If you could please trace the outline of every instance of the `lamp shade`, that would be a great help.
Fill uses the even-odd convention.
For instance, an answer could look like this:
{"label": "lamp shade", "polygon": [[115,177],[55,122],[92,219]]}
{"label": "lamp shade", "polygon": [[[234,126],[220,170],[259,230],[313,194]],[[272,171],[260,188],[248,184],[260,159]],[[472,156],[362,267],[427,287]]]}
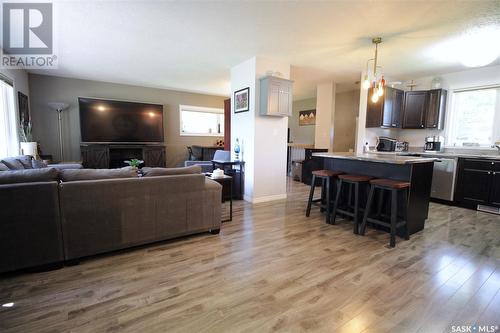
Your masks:
{"label": "lamp shade", "polygon": [[48,105],[50,108],[56,111],[62,111],[68,108],[69,106],[69,104],[61,102],[49,102]]}

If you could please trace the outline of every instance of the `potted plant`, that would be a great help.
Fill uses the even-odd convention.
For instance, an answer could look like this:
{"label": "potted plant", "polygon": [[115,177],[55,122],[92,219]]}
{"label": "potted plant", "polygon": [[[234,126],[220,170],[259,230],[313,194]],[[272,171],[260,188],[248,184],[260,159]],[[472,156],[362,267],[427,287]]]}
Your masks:
{"label": "potted plant", "polygon": [[26,155],[31,155],[34,159],[38,159],[38,151],[37,142],[33,140],[32,129],[32,125],[31,121],[26,123],[22,118],[19,128],[19,134],[20,142],[21,154]]}
{"label": "potted plant", "polygon": [[143,165],[144,161],[142,160],[136,159],[133,159],[129,160],[125,160],[124,163],[128,164],[132,169],[136,170],[137,173],[139,177],[143,175],[142,174],[139,168],[142,163]]}

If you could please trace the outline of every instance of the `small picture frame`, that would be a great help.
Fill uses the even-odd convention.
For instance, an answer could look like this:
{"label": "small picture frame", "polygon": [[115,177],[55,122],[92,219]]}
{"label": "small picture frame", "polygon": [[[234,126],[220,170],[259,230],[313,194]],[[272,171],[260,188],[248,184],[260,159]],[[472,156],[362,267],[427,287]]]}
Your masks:
{"label": "small picture frame", "polygon": [[241,89],[235,92],[234,93],[234,113],[246,112],[249,111],[249,103],[250,99],[249,92],[249,87],[246,88],[242,89]]}

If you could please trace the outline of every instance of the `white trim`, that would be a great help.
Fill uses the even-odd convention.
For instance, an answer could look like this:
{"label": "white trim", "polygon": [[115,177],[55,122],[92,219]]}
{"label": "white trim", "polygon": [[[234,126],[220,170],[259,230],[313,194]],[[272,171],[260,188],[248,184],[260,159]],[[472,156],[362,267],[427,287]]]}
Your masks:
{"label": "white trim", "polygon": [[179,105],[179,112],[183,111],[200,112],[211,113],[224,114],[224,109],[219,108],[203,107],[199,106],[183,105]]}
{"label": "white trim", "polygon": [[205,137],[224,137],[224,134],[222,133],[183,133],[181,130],[180,135],[181,136],[188,136]]}
{"label": "white trim", "polygon": [[246,195],[244,196],[244,200],[252,203],[253,204],[268,202],[270,201],[283,200],[287,198],[287,194],[285,193],[286,194],[282,194],[266,196],[254,198],[250,197]]}

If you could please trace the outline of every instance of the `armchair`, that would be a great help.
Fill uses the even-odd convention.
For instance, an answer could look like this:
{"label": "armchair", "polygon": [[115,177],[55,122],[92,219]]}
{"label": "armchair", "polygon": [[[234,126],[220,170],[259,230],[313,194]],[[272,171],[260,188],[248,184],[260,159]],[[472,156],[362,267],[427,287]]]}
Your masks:
{"label": "armchair", "polygon": [[[213,171],[212,162],[210,161],[198,161],[188,160],[184,162],[184,166],[189,167],[187,166],[197,165],[201,166],[203,174],[204,173],[211,172]],[[231,152],[229,151],[221,150],[217,150],[214,155],[214,160],[229,161],[231,160]]]}

